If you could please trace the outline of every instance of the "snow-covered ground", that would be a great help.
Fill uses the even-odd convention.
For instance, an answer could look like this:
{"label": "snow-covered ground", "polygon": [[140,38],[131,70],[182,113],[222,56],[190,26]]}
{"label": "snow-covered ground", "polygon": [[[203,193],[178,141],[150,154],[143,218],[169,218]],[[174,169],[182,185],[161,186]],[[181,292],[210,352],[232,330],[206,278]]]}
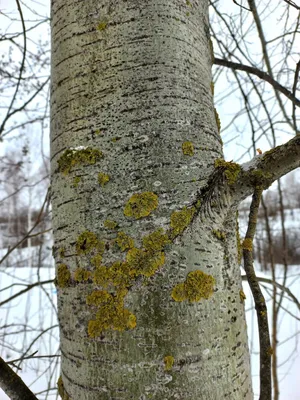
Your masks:
{"label": "snow-covered ground", "polygon": [[[14,362],[21,368],[18,372],[22,378],[41,399],[53,400],[57,399],[56,384],[59,372],[59,347],[56,311],[56,292],[53,284],[46,284],[36,287],[6,304],[0,307],[0,354],[6,361],[10,361],[30,356],[34,353],[34,358],[24,362]],[[282,306],[279,317],[278,332],[279,339],[278,348],[278,372],[280,387],[280,400],[300,400],[299,374],[300,370],[300,352],[298,344],[300,329],[300,311],[288,295],[284,295]],[[21,290],[25,289],[27,284],[50,280],[54,278],[53,262],[49,245],[42,248],[28,248],[15,251],[4,263],[0,270],[0,302],[2,302]],[[252,355],[252,369],[255,397],[258,400],[259,382],[259,353],[256,318],[255,312],[248,284],[243,282],[244,290],[247,297],[245,304],[247,315],[249,342]],[[299,299],[300,287],[300,266],[290,266],[286,285]],[[269,290],[264,290],[269,310],[269,316],[271,322],[271,303],[272,285],[264,284]],[[279,278],[278,283],[282,283],[283,269],[282,265],[276,265],[276,273]],[[258,272],[258,275],[271,279],[270,273],[264,273]],[[9,398],[0,390],[0,400],[6,400]],[[52,354],[52,358],[36,358]],[[6,251],[0,250],[0,258],[4,255]],[[43,392],[50,388],[49,393]]]}

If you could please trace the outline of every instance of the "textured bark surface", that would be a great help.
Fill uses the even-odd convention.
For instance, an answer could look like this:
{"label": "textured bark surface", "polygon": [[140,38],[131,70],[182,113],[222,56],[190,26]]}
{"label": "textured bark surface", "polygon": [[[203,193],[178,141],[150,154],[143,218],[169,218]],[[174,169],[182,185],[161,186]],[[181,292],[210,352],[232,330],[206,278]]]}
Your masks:
{"label": "textured bark surface", "polygon": [[[214,161],[222,156],[222,145],[216,122],[211,91],[211,53],[209,44],[208,1],[158,0],[136,1],[52,0],[52,50],[51,147],[53,221],[55,241],[54,251],[57,264],[64,263],[73,275],[78,266],[94,271],[88,257],[76,254],[75,244],[79,235],[87,230],[95,233],[106,245],[102,262],[106,265],[125,258],[125,254],[117,250],[113,242],[120,230],[134,238],[137,246],[141,246],[142,237],[160,228],[169,229],[171,213],[192,204],[214,170]],[[137,328],[121,332],[106,329],[99,338],[89,338],[87,331],[88,322],[94,318],[95,310],[86,304],[86,298],[96,286],[89,281],[58,289],[58,307],[61,332],[62,376],[65,391],[73,400],[178,399],[183,400],[252,399],[247,337],[243,302],[240,298],[241,281],[237,258],[235,209],[231,207],[231,196],[229,191],[225,196],[212,198],[181,236],[165,248],[166,262],[153,277],[135,282],[125,299],[127,308],[136,316]],[[215,278],[214,296],[197,302],[175,302],[171,296],[173,286],[184,281],[188,273],[198,269]],[[104,156],[93,165],[76,164],[66,176],[59,171],[58,162],[66,150],[82,146],[100,150]],[[158,196],[158,206],[149,216],[136,220],[124,215],[124,206],[133,193],[152,192]],[[186,141],[194,145],[194,155],[185,155],[182,146]],[[98,173],[109,174],[110,180],[104,185],[98,184]],[[171,370],[165,368],[164,359],[167,355],[175,358]],[[108,229],[105,220],[117,221],[117,228]],[[226,239],[218,238],[216,232],[225,233]]]}

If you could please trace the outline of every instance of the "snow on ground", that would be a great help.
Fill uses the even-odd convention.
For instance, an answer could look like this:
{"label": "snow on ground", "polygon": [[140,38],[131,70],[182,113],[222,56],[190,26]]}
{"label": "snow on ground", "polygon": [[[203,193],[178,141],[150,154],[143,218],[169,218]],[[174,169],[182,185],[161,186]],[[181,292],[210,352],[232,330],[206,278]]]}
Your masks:
{"label": "snow on ground", "polygon": [[[52,400],[57,399],[56,384],[59,373],[59,344],[56,311],[56,292],[53,284],[46,284],[35,288],[0,307],[0,354],[6,361],[18,359],[22,356],[29,356],[36,352],[35,357],[54,354],[54,358],[35,358],[25,362],[15,364],[22,368],[18,373],[34,392],[38,393],[38,399]],[[300,370],[300,350],[298,344],[300,329],[300,311],[289,297],[285,294],[282,304],[283,309],[280,311],[278,331],[279,333],[278,356],[280,391],[280,400],[300,400],[299,374]],[[54,279],[54,271],[53,262],[49,245],[41,248],[28,248],[15,251],[0,267],[0,303],[26,287],[22,285]],[[247,312],[247,317],[249,344],[252,355],[252,371],[255,399],[258,399],[259,387],[259,353],[256,317],[248,284],[243,282],[244,290],[247,297],[245,304]],[[300,266],[290,266],[286,285],[299,299],[300,287]],[[271,285],[265,284],[268,290],[264,290],[268,306],[270,322],[271,320]],[[277,282],[282,283],[283,269],[282,265],[276,265],[276,273],[279,278]],[[257,272],[258,275],[270,279],[270,273]],[[6,400],[9,398],[0,390],[0,400]],[[0,259],[6,251],[0,250]],[[50,393],[42,392],[51,387]]]}

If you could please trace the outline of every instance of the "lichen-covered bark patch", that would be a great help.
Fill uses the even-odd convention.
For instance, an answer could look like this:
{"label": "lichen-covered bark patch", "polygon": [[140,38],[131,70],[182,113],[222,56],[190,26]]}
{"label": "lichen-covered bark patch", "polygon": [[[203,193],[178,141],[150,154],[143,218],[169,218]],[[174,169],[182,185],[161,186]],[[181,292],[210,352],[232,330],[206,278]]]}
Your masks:
{"label": "lichen-covered bark patch", "polygon": [[155,193],[151,192],[144,192],[140,193],[136,193],[131,196],[126,205],[124,209],[124,215],[128,217],[132,217],[136,219],[148,216],[152,212],[157,208],[158,204],[158,197]]}
{"label": "lichen-covered bark patch", "polygon": [[195,270],[188,274],[185,282],[177,284],[173,289],[171,294],[173,299],[180,302],[186,300],[192,302],[196,302],[201,300],[202,298],[207,299],[212,296],[215,282],[213,276],[207,274],[199,270]]}
{"label": "lichen-covered bark patch", "polygon": [[150,251],[159,251],[163,250],[166,245],[170,243],[171,243],[171,241],[168,236],[161,227],[159,229],[144,237],[143,238],[143,244],[146,249]]}
{"label": "lichen-covered bark patch", "polygon": [[174,362],[174,357],[170,355],[164,357],[165,371],[170,371],[172,369]]}
{"label": "lichen-covered bark patch", "polygon": [[69,269],[66,264],[59,264],[57,268],[57,283],[58,287],[64,288],[68,286],[71,278],[71,274]]}
{"label": "lichen-covered bark patch", "polygon": [[98,240],[98,239],[95,233],[88,231],[83,231],[79,236],[76,243],[76,251],[78,255],[83,254],[87,254],[91,252],[92,251],[98,251],[101,255],[104,251],[104,243]]}
{"label": "lichen-covered bark patch", "polygon": [[131,237],[127,235],[123,232],[118,232],[118,233],[116,241],[117,244],[121,250],[121,251],[125,251],[126,250],[134,247],[134,241]]}
{"label": "lichen-covered bark patch", "polygon": [[170,225],[171,227],[170,237],[172,238],[180,234],[189,226],[196,211],[196,207],[192,207],[190,208],[184,207],[182,210],[178,211],[174,211],[171,215]]}
{"label": "lichen-covered bark patch", "polygon": [[110,180],[110,176],[107,174],[100,172],[98,174],[98,182],[103,188]]}
{"label": "lichen-covered bark patch", "polygon": [[224,169],[224,173],[226,178],[229,185],[233,185],[236,181],[240,173],[241,169],[240,165],[236,163],[230,162],[226,162],[226,161],[222,159],[218,159],[216,160],[215,161],[215,167]]}
{"label": "lichen-covered bark patch", "polygon": [[182,144],[182,151],[184,155],[193,156],[194,154],[194,146],[192,142],[188,141],[187,141],[183,143]]}
{"label": "lichen-covered bark patch", "polygon": [[65,175],[67,175],[71,171],[74,166],[82,164],[86,165],[90,164],[94,164],[103,157],[103,153],[100,150],[87,147],[87,148],[72,149],[72,148],[66,150],[59,159],[58,162],[59,171]]}

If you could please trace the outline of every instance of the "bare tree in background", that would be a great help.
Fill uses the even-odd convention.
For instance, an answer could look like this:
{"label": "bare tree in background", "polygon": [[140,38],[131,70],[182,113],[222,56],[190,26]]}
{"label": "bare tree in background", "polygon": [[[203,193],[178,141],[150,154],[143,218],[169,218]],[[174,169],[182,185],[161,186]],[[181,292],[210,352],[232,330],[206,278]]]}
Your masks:
{"label": "bare tree in background", "polygon": [[[215,104],[221,112],[222,130],[222,137],[225,144],[225,153],[229,160],[241,161],[277,145],[298,133],[296,108],[300,105],[297,96],[297,85],[299,74],[299,48],[297,51],[297,36],[299,41],[299,21],[294,5],[282,2],[279,7],[262,1],[257,5],[252,0],[247,3],[237,4],[229,9],[228,3],[215,2],[211,4],[211,31],[214,43],[215,61],[214,73],[215,91]],[[46,43],[32,42],[31,32],[48,20],[37,14],[34,23],[24,20],[26,4],[16,2],[19,16],[6,16],[18,21],[23,30],[12,33],[3,32],[2,42],[12,44],[7,57],[2,63],[1,68],[3,93],[7,96],[2,104],[3,116],[1,127],[1,137],[8,143],[20,142],[27,134],[38,130],[42,138],[47,131],[48,108],[44,106],[43,101],[47,101],[48,76],[44,68],[48,62],[49,54]],[[287,251],[285,206],[282,183],[277,186],[282,235],[284,271],[276,271],[275,263],[272,259],[274,252],[274,240],[271,229],[268,225],[268,204],[262,201],[266,222],[272,272],[272,280],[268,283],[264,282],[272,291],[272,347],[274,352],[272,370],[274,389],[274,399],[279,399],[276,353],[278,318],[282,301],[283,295],[287,295],[286,279],[290,260]],[[12,351],[19,353],[24,365],[31,358],[33,362],[39,355],[35,353],[37,341],[33,340],[25,351],[11,347]],[[54,384],[56,376],[52,368],[58,354],[52,353],[49,358],[50,383],[44,394],[37,395],[47,399],[55,391]],[[271,19],[277,23],[275,32],[265,32],[264,22]],[[38,273],[31,283],[36,284],[31,290],[43,290],[42,280]],[[196,1],[186,2],[186,17],[193,13]],[[3,326],[5,331],[2,342],[10,347],[6,325],[9,320],[8,316]],[[49,326],[37,333],[37,337],[47,335],[53,327]],[[9,194],[10,200],[16,204],[16,214],[22,215],[17,209],[20,203]],[[47,171],[47,149],[41,159]],[[41,255],[36,263],[40,267],[46,262]],[[18,184],[15,190],[9,189],[17,197],[20,192]],[[19,51],[19,62],[15,63],[15,50]],[[9,335],[16,336],[17,331],[10,328]],[[29,284],[21,298],[31,291]],[[24,320],[24,332],[28,330],[28,321]],[[6,266],[9,258],[5,257],[1,266]],[[278,273],[286,277],[278,283]],[[48,203],[48,196],[44,204],[43,213]],[[46,175],[44,170],[37,182]],[[19,265],[25,264],[20,256]],[[48,230],[47,224],[40,231]],[[226,143],[230,151],[226,154]],[[18,160],[13,168],[18,168]],[[38,228],[33,234],[39,234]]]}

